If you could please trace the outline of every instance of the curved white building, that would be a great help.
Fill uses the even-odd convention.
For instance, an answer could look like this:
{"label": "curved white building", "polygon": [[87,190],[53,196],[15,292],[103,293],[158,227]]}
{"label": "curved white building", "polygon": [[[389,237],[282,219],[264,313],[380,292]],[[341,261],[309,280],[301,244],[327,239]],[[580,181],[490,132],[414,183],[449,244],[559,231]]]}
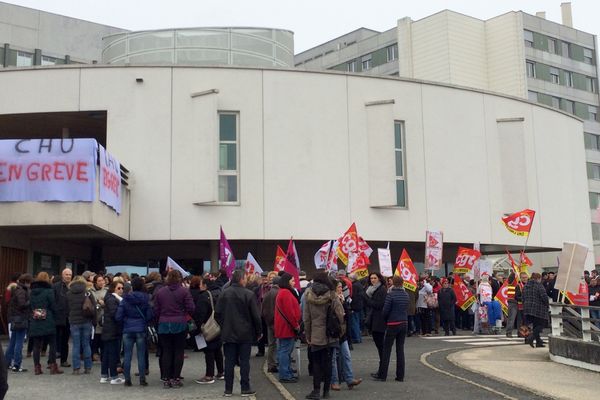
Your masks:
{"label": "curved white building", "polygon": [[422,261],[425,230],[440,229],[444,232],[445,261],[453,262],[457,245],[480,242],[484,253],[521,249],[525,239],[510,234],[499,221],[504,214],[528,208],[538,211],[528,244],[535,251],[557,250],[565,240],[583,242],[592,248],[582,121],[572,115],[521,99],[470,89],[415,80],[361,76],[341,73],[241,67],[191,67],[171,66],[70,66],[0,71],[0,85],[13,95],[0,97],[0,139],[94,137],[129,170],[129,186],[125,191],[122,215],[117,215],[102,203],[0,203],[0,245],[27,250],[31,261],[36,252],[60,257],[60,261],[99,268],[101,263],[141,263],[170,256],[189,261],[192,266],[217,257],[219,226],[223,227],[239,259],[249,250],[270,270],[277,242],[281,244],[294,235],[304,268],[311,270],[313,254],[324,240],[338,238],[353,221],[361,234],[374,248],[391,240],[393,253],[406,245],[415,261]]}

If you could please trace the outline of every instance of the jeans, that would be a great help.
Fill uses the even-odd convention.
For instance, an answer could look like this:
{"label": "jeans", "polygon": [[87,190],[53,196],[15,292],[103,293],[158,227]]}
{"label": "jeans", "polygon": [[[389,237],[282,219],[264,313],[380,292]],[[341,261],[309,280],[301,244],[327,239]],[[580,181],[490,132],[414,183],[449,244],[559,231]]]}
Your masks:
{"label": "jeans", "polygon": [[138,372],[141,380],[145,377],[146,365],[146,332],[124,333],[123,335],[124,357],[123,368],[126,381],[131,381],[131,363],[134,343],[135,344],[138,364]]}
{"label": "jeans", "polygon": [[161,373],[164,378],[171,380],[177,379],[181,376],[184,360],[184,353],[186,342],[185,338],[188,332],[184,331],[176,334],[159,334],[159,340],[161,347],[161,355],[160,359],[161,369]]}
{"label": "jeans", "polygon": [[360,322],[362,311],[353,311],[350,317],[350,336],[353,343],[361,343],[362,341],[361,333]]}
{"label": "jeans", "polygon": [[19,329],[17,330],[13,330],[10,339],[8,347],[6,353],[6,359],[9,365],[13,364],[12,365],[17,368],[21,367],[22,359],[22,351],[26,333],[27,333],[27,329]]}
{"label": "jeans", "polygon": [[52,364],[56,363],[56,335],[46,335],[44,336],[31,337],[30,339],[33,340],[33,353],[34,365],[40,365],[40,354],[44,344],[48,343],[49,347],[48,358],[48,364]]}
{"label": "jeans", "polygon": [[103,341],[103,350],[101,356],[101,377],[105,377],[113,379],[118,377],[117,367],[119,360],[120,345],[119,339],[114,339],[110,340]]}
{"label": "jeans", "polygon": [[[353,372],[352,367],[352,361],[348,344],[348,340],[340,343],[340,348],[333,348],[332,355],[332,367],[331,384],[337,384],[340,377],[348,384],[351,384],[354,380]],[[340,359],[340,363],[341,371],[338,372],[338,363],[337,359],[339,353]]]}
{"label": "jeans", "polygon": [[384,332],[372,332],[372,336],[378,352],[379,362],[380,360],[381,363],[384,344],[384,340],[385,334]]}
{"label": "jeans", "polygon": [[250,361],[251,343],[224,343],[225,367],[225,392],[231,393],[233,389],[234,375],[234,368],[237,361],[239,360],[240,370],[240,385],[242,391],[250,391],[250,381],[249,377],[250,367]]}
{"label": "jeans", "polygon": [[421,332],[423,335],[427,334],[431,334],[432,329],[431,324],[432,316],[431,309],[427,308],[419,308],[420,317],[421,323]]}
{"label": "jeans", "polygon": [[386,379],[388,371],[392,347],[396,342],[396,379],[400,380],[404,380],[405,368],[404,345],[407,329],[407,324],[399,324],[401,325],[388,326],[385,336],[384,343],[383,359],[380,364],[380,368],[378,374],[380,378]]}
{"label": "jeans", "polygon": [[596,327],[600,328],[600,310],[590,310],[590,318],[594,319],[598,319],[598,321],[592,322]]}
{"label": "jeans", "polygon": [[445,332],[445,334],[447,337],[451,331],[455,336],[456,334],[455,320],[443,320],[442,323],[443,328]]}
{"label": "jeans", "polygon": [[268,339],[268,343],[267,358],[268,368],[277,368],[277,362],[276,358],[277,350],[277,340],[274,336],[274,326],[267,326]]}
{"label": "jeans", "polygon": [[[72,324],[70,325],[72,340],[72,366],[75,371],[81,368],[81,359],[80,357],[81,349],[83,349],[84,363],[84,369],[92,369],[91,346],[90,347],[92,327],[91,321],[83,324]],[[62,353],[61,358],[62,360]]]}
{"label": "jeans", "polygon": [[294,377],[291,367],[291,355],[293,351],[295,342],[294,338],[278,338],[277,341],[277,356],[279,367],[279,379],[290,379]]}

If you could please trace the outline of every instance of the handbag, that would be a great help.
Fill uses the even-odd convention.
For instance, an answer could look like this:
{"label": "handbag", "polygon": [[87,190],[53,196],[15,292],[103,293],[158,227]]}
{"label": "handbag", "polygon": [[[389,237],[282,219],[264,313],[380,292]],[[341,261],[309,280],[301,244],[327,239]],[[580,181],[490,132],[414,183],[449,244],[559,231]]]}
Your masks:
{"label": "handbag", "polygon": [[211,304],[212,311],[210,316],[206,322],[201,325],[200,329],[204,338],[206,342],[212,341],[220,335],[221,329],[218,323],[214,317],[215,312],[214,309],[213,297],[210,291],[208,291],[209,296]]}
{"label": "handbag", "polygon": [[518,336],[523,338],[527,338],[530,336],[531,332],[530,328],[526,325],[523,325],[519,327],[518,332]]}
{"label": "handbag", "polygon": [[96,308],[91,298],[91,294],[89,292],[84,295],[86,296],[85,297],[82,306],[82,313],[83,317],[88,318],[93,318],[95,319],[96,312]]}
{"label": "handbag", "polygon": [[291,323],[278,307],[277,308],[276,306],[277,310],[281,316],[287,323],[290,327],[294,333],[295,337],[295,339],[299,339],[301,335],[301,332],[299,328],[294,327]]}
{"label": "handbag", "polygon": [[426,294],[425,299],[426,305],[427,303],[427,308],[433,309],[438,308],[439,305],[438,302],[437,294],[433,293],[428,293],[430,294]]}
{"label": "handbag", "polygon": [[192,334],[197,332],[198,328],[194,320],[193,319],[189,319],[187,322],[188,328],[188,332],[190,332]]}
{"label": "handbag", "polygon": [[[156,330],[153,325],[147,324],[146,333],[147,331],[147,337],[153,344],[157,344],[158,342],[158,335]],[[146,322],[146,318],[137,305],[135,307],[142,318],[144,322]]]}
{"label": "handbag", "polygon": [[45,320],[47,316],[47,310],[44,308],[36,308],[32,310],[32,319],[37,320]]}

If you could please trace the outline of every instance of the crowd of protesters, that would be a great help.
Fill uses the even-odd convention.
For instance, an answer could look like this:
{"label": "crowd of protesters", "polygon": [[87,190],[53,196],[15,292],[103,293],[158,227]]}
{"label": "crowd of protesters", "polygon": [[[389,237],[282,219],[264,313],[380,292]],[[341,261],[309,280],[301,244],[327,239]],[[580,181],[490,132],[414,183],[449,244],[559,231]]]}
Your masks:
{"label": "crowd of protesters", "polygon": [[[485,306],[493,313],[493,300],[503,282],[503,275],[483,276],[480,282],[465,281],[467,288],[477,299],[473,306],[463,310],[456,306],[457,299],[452,286],[454,277],[421,276],[415,291],[405,289],[400,276],[386,278],[374,272],[362,279],[343,270],[332,273],[317,271],[309,282],[303,272],[298,282],[287,272],[270,272],[259,275],[236,270],[230,276],[224,271],[183,278],[178,270],[170,270],[164,277],[155,271],[144,277],[122,273],[115,276],[86,272],[76,277],[68,267],[53,279],[45,272],[15,276],[4,295],[9,309],[10,339],[5,356],[11,370],[16,373],[28,372],[22,365],[22,355],[27,336],[27,357],[33,356],[34,374],[61,375],[67,367],[73,375],[93,373],[93,362],[100,362],[99,383],[133,386],[131,366],[134,346],[137,354],[137,374],[139,385],[146,386],[150,370],[149,353],[157,352],[159,373],[165,389],[175,389],[183,386],[181,374],[185,356],[186,343],[205,354],[205,373],[194,382],[204,385],[224,380],[226,398],[232,395],[234,367],[239,364],[242,397],[254,394],[249,378],[251,347],[258,346],[257,357],[266,356],[268,372],[276,375],[280,382],[290,385],[298,381],[292,353],[298,339],[308,344],[309,373],[313,378],[313,390],[305,397],[309,399],[329,398],[330,391],[340,391],[344,383],[351,391],[363,381],[353,373],[351,351],[367,335],[371,335],[379,358],[379,367],[371,374],[374,381],[387,381],[392,349],[396,345],[395,381],[404,381],[404,343],[406,336],[439,334],[456,335],[458,329],[481,332],[478,308]],[[532,346],[544,347],[540,332],[547,324],[549,303],[556,294],[553,274],[508,275],[506,335],[511,338],[514,330],[528,324],[533,329],[524,341]],[[590,305],[600,304],[600,285],[596,274],[590,278]],[[206,337],[202,346],[194,339],[201,335]],[[47,357],[46,366],[42,366],[42,357]]]}

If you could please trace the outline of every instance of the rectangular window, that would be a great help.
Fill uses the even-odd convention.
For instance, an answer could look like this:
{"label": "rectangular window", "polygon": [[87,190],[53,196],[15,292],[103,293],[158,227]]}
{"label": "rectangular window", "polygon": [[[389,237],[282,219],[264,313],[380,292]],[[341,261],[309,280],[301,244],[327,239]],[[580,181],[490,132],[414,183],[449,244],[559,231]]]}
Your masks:
{"label": "rectangular window", "polygon": [[526,63],[526,67],[527,77],[534,78],[535,78],[535,63],[531,61],[527,61]]}
{"label": "rectangular window", "polygon": [[588,161],[587,165],[587,169],[588,179],[595,180],[600,180],[600,164],[590,163]]}
{"label": "rectangular window", "polygon": [[538,98],[538,96],[537,92],[532,91],[528,91],[528,100],[533,102],[537,102]]}
{"label": "rectangular window", "polygon": [[554,67],[550,67],[550,74],[551,82],[557,84],[559,84],[559,69]]}
{"label": "rectangular window", "polygon": [[573,72],[567,71],[565,71],[565,81],[566,79],[565,85],[568,87],[572,87],[574,86],[573,81]]}
{"label": "rectangular window", "polygon": [[353,61],[348,62],[347,67],[347,72],[356,72],[356,69],[357,63],[354,59]]}
{"label": "rectangular window", "polygon": [[396,196],[397,200],[396,205],[400,207],[407,207],[406,182],[405,146],[404,139],[404,121],[395,121],[394,125],[395,145],[395,154],[396,176]]}
{"label": "rectangular window", "polygon": [[47,65],[56,65],[57,63],[57,62],[56,58],[46,56],[42,56],[41,59],[41,64],[42,66]]}
{"label": "rectangular window", "polygon": [[563,109],[565,111],[572,114],[574,113],[574,102],[572,101],[563,99],[562,101],[564,106]]}
{"label": "rectangular window", "polygon": [[596,93],[596,79],[591,77],[586,77],[586,90],[592,92],[592,93]]}
{"label": "rectangular window", "polygon": [[600,224],[598,223],[592,223],[592,232],[593,240],[595,241],[599,241],[600,239]]}
{"label": "rectangular window", "polygon": [[524,42],[526,47],[534,47],[533,31],[524,30]]}
{"label": "rectangular window", "polygon": [[566,42],[562,41],[564,42],[561,42],[561,52],[563,57],[567,57],[570,58],[571,56],[571,48],[570,43]]}
{"label": "rectangular window", "polygon": [[593,210],[597,209],[600,205],[600,193],[590,192],[589,193],[589,197],[590,209],[594,209]]}
{"label": "rectangular window", "polygon": [[584,135],[585,148],[589,150],[591,150],[600,151],[600,136],[586,132]]}
{"label": "rectangular window", "polygon": [[552,107],[556,108],[560,108],[560,98],[556,97],[551,97]]}
{"label": "rectangular window", "polygon": [[594,63],[594,62],[593,58],[594,54],[593,50],[587,48],[583,48],[583,52],[584,60],[585,63],[593,65]]}
{"label": "rectangular window", "polygon": [[592,121],[597,121],[598,119],[598,107],[590,105],[588,105],[588,119]]}
{"label": "rectangular window", "polygon": [[557,50],[557,43],[556,39],[550,38],[548,38],[548,49],[549,53],[554,54],[556,54]]}
{"label": "rectangular window", "polygon": [[239,113],[233,112],[219,112],[219,159],[218,182],[218,201],[222,203],[234,203],[239,201],[238,193],[239,185]]}
{"label": "rectangular window", "polygon": [[361,60],[362,64],[362,70],[368,70],[371,68],[372,64],[372,57],[369,53],[369,55],[363,56]]}
{"label": "rectangular window", "polygon": [[397,59],[397,45],[394,45],[387,47],[387,61],[389,62]]}
{"label": "rectangular window", "polygon": [[17,54],[17,62],[16,66],[19,67],[23,67],[32,66],[33,64],[33,54],[20,51],[18,51]]}

